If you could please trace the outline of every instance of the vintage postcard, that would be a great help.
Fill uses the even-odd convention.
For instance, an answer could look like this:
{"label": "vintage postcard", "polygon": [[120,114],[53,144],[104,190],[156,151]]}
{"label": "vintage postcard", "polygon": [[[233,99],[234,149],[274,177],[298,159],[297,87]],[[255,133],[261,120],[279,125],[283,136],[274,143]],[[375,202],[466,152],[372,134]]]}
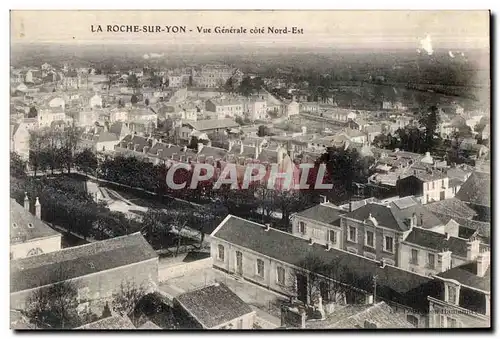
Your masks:
{"label": "vintage postcard", "polygon": [[203,329],[228,330],[396,329],[491,328],[490,70],[490,13],[486,11],[255,11],[106,10],[36,11],[12,10],[11,15],[10,124],[10,324],[14,330],[158,330]]}

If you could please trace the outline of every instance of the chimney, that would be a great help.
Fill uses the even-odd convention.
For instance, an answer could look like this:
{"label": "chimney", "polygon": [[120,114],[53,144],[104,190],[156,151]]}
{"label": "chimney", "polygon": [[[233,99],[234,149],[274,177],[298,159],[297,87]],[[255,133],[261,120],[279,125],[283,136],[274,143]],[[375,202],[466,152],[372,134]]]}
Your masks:
{"label": "chimney", "polygon": [[478,257],[477,258],[477,276],[480,277],[484,277],[484,276],[490,265],[490,251],[487,251],[480,253]]}
{"label": "chimney", "polygon": [[228,148],[228,152],[230,152],[233,147],[234,143],[234,142],[233,140],[229,140],[228,143],[229,143]]}
{"label": "chimney", "polygon": [[418,217],[417,226],[422,226],[423,224],[423,213],[421,213],[419,219]]}
{"label": "chimney", "polygon": [[24,203],[24,209],[28,211],[29,211],[29,199],[27,195],[27,192],[25,192]]}
{"label": "chimney", "polygon": [[255,146],[255,159],[259,159],[258,158],[260,154],[260,145],[257,143]]}
{"label": "chimney", "polygon": [[417,217],[416,213],[413,213],[412,218],[412,227],[417,226]]}
{"label": "chimney", "polygon": [[446,240],[449,240],[450,238],[450,234],[446,232],[445,233]]}
{"label": "chimney", "polygon": [[265,230],[268,231],[270,230],[270,223],[266,223],[265,226]]}
{"label": "chimney", "polygon": [[140,146],[140,144],[135,144],[134,147],[134,151],[138,151]]}
{"label": "chimney", "polygon": [[352,212],[352,200],[349,200],[349,212]]}
{"label": "chimney", "polygon": [[326,251],[330,251],[331,247],[331,246],[330,242],[327,242],[326,247]]}
{"label": "chimney", "polygon": [[443,272],[449,270],[451,267],[451,254],[453,254],[449,251],[445,250],[440,253],[438,253],[437,258],[437,264],[436,268],[439,272]]}
{"label": "chimney", "polygon": [[242,141],[240,144],[240,154],[243,154],[244,150],[244,145]]}
{"label": "chimney", "polygon": [[35,216],[39,219],[41,219],[41,205],[39,201],[39,199],[40,198],[36,197],[35,208]]}
{"label": "chimney", "polygon": [[149,151],[150,147],[148,146],[144,146],[143,149],[143,153],[147,153]]}
{"label": "chimney", "polygon": [[197,146],[197,153],[199,154],[203,148],[204,147],[203,143],[198,143]]}
{"label": "chimney", "polygon": [[184,146],[182,150],[184,153],[187,152],[187,146]]}
{"label": "chimney", "polygon": [[472,238],[466,243],[467,249],[467,261],[472,261],[476,259],[478,257],[480,248],[480,243],[479,239],[473,238]]}
{"label": "chimney", "polygon": [[374,296],[371,294],[367,294],[366,297],[366,304],[373,304],[374,302]]}
{"label": "chimney", "polygon": [[314,240],[311,238],[309,238],[309,245],[313,245],[314,244]]}
{"label": "chimney", "polygon": [[134,143],[130,142],[128,144],[128,149],[131,150],[133,149],[133,144]]}
{"label": "chimney", "polygon": [[320,195],[320,202],[321,204],[328,203],[328,198],[324,195]]}
{"label": "chimney", "polygon": [[386,262],[383,258],[380,262],[380,266],[381,268],[385,268],[386,264]]}

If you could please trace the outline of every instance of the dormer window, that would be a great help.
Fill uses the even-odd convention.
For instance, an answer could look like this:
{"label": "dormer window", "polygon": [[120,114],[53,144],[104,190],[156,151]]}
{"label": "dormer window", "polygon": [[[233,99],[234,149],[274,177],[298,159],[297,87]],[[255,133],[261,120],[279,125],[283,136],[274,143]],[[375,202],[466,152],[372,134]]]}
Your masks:
{"label": "dormer window", "polygon": [[35,226],[31,223],[28,223],[28,228],[32,228]]}
{"label": "dormer window", "polygon": [[15,223],[12,224],[13,228],[18,228],[18,225]]}
{"label": "dormer window", "polygon": [[446,289],[446,301],[449,303],[456,305],[458,300],[458,290],[457,286],[449,284],[447,284]]}

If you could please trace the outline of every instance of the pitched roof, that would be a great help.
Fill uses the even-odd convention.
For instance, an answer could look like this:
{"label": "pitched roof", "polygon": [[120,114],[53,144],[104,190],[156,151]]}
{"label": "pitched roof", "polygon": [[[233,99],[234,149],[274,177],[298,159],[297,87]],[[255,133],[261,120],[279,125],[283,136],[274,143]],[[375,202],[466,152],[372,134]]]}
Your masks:
{"label": "pitched roof", "polygon": [[102,132],[95,136],[94,139],[95,142],[107,142],[114,141],[118,142],[118,138],[116,134],[106,131],[102,131]]}
{"label": "pitched roof", "polygon": [[118,315],[115,315],[81,326],[75,329],[82,330],[123,330],[136,329],[131,320],[126,316],[123,317]]}
{"label": "pitched roof", "polygon": [[133,234],[114,238],[52,252],[30,257],[12,260],[10,269],[11,283],[11,293],[55,283],[69,279],[78,277],[152,259],[157,257],[156,253],[139,232]]}
{"label": "pitched roof", "polygon": [[211,119],[209,120],[202,120],[194,122],[188,122],[184,123],[199,131],[202,131],[216,129],[224,129],[236,127],[239,127],[239,124],[237,123],[232,119],[221,119],[219,120]]}
{"label": "pitched roof", "polygon": [[332,204],[326,203],[328,204],[319,204],[307,209],[296,213],[297,216],[319,221],[320,222],[328,224],[337,224],[340,220],[340,216],[347,212]]}
{"label": "pitched roof", "polygon": [[134,145],[132,146],[139,145],[139,150],[143,150],[144,147],[147,146],[151,147],[153,141],[149,139],[141,136],[128,134],[120,142],[131,143]]}
{"label": "pitched roof", "polygon": [[467,257],[467,240],[455,237],[451,237],[447,239],[446,235],[432,231],[426,230],[418,227],[414,227],[410,233],[404,241],[405,242],[411,244],[417,245],[422,247],[434,250],[440,252],[448,250],[452,252],[455,255],[462,257]]}
{"label": "pitched roof", "polygon": [[19,204],[12,198],[10,201],[10,244],[16,244],[22,242],[26,242],[31,240],[60,235],[60,233],[54,230],[47,225],[28,211],[24,209],[24,207]]}
{"label": "pitched roof", "polygon": [[310,322],[306,323],[306,328],[311,329],[357,329],[365,327],[365,322],[368,321],[377,326],[377,328],[414,328],[416,327],[406,320],[405,313],[395,313],[393,309],[384,302],[380,302],[376,304],[366,305],[348,305],[340,308],[329,315],[327,319],[320,321]]}
{"label": "pitched roof", "polygon": [[477,215],[476,211],[471,208],[464,202],[454,197],[451,198],[426,204],[425,208],[432,212],[436,212],[454,217],[463,218],[469,219]]}
{"label": "pitched roof", "polygon": [[162,328],[160,327],[151,321],[148,320],[148,321],[143,324],[136,329],[145,330],[159,330]]}
{"label": "pitched roof", "polygon": [[346,214],[345,213],[345,217],[361,221],[364,221],[370,218],[373,218],[377,221],[378,225],[398,231],[406,231],[409,229],[409,225],[406,225],[402,219],[396,218],[393,212],[393,207],[389,207],[379,204],[374,203],[370,203],[363,206]]}
{"label": "pitched roof", "polygon": [[[402,303],[420,303],[415,299],[408,299],[404,297],[424,288],[430,282],[431,278],[407,271],[388,265],[381,267],[379,262],[341,250],[333,249],[326,251],[324,246],[315,243],[311,245],[308,241],[288,233],[271,228],[267,231],[265,226],[235,216],[229,215],[218,227],[211,236],[226,241],[232,244],[246,248],[261,254],[295,266],[300,267],[310,255],[321,258],[327,262],[336,262],[342,267],[349,269],[352,274],[359,279],[352,281],[342,281],[354,285],[358,284],[358,288],[367,288],[366,279],[378,275],[379,296],[398,299]],[[339,279],[350,279],[349,274]]]}
{"label": "pitched roof", "polygon": [[184,293],[174,299],[179,302],[185,310],[191,314],[205,328],[213,328],[228,322],[234,319],[253,312],[252,308],[248,305],[224,284],[215,284],[192,291]]}
{"label": "pitched roof", "polygon": [[483,277],[477,276],[477,262],[471,262],[458,266],[439,274],[436,276],[446,279],[450,279],[455,280],[464,285],[475,288],[485,291],[489,292],[491,289],[491,265],[487,270]]}
{"label": "pitched roof", "polygon": [[476,205],[480,205],[490,207],[491,205],[491,178],[489,173],[477,172],[473,172],[471,175],[456,194],[456,198]]}
{"label": "pitched roof", "polygon": [[423,205],[412,197],[408,196],[409,197],[404,197],[391,202],[390,201],[391,210],[396,219],[405,222],[406,219],[411,218],[414,214],[417,218],[417,222],[416,226],[424,228],[433,228],[437,226],[443,225],[443,222],[431,212],[425,208],[425,205]]}

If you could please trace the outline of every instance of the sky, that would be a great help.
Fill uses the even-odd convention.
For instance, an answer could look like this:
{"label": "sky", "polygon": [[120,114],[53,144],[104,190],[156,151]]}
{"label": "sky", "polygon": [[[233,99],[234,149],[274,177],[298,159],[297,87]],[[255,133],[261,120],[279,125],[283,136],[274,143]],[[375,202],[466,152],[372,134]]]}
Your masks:
{"label": "sky", "polygon": [[[372,48],[383,49],[420,48],[422,39],[430,38],[433,47],[457,50],[472,48],[489,48],[489,11],[483,11],[171,11],[78,11],[11,11],[11,43],[34,43],[38,42],[61,43],[107,43],[196,44],[294,45],[298,47],[317,46]],[[255,27],[294,27],[303,28],[303,34],[248,34],[240,35],[204,34],[197,33],[197,26],[210,27],[220,26],[231,27],[244,27],[249,30]],[[170,26],[179,25],[187,27],[188,32],[184,34],[154,33],[115,33],[111,32],[95,33],[91,32],[91,26],[115,25],[151,25]]]}

